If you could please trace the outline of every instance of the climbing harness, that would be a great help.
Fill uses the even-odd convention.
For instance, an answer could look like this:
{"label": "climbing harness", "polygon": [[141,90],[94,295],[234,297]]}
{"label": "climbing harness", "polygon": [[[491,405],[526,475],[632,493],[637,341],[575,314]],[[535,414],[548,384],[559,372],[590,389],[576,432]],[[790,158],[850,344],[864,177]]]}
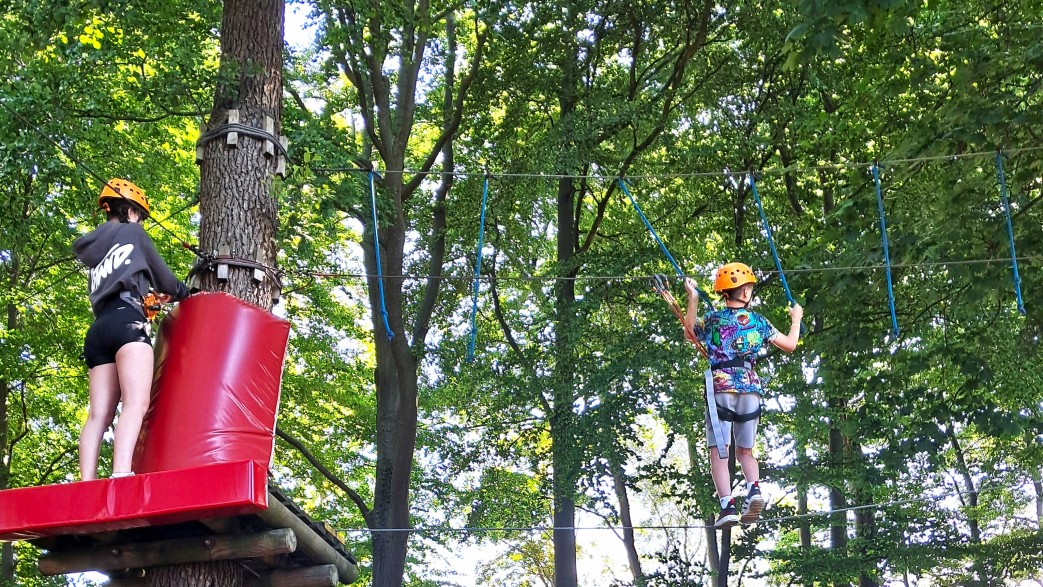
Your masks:
{"label": "climbing harness", "polygon": [[153,291],[151,291],[145,295],[142,301],[142,307],[145,312],[146,319],[150,321],[154,320],[163,307],[163,305],[158,295]]}
{"label": "climbing harness", "polygon": [[483,184],[483,190],[480,215],[480,222],[476,258],[475,272],[473,288],[471,322],[471,327],[466,360],[471,363],[474,358],[474,354],[477,332],[477,325],[476,320],[482,256],[482,252],[484,244],[484,235],[489,179],[489,174],[486,173]]}
{"label": "climbing harness", "polygon": [[137,296],[129,291],[122,291],[118,294],[120,299],[130,304],[141,311],[149,322],[153,321],[163,307],[163,303],[155,291],[150,290],[147,294],[142,297]]}
{"label": "climbing harness", "polygon": [[892,323],[894,337],[897,339],[900,333],[896,317],[895,302],[893,290],[891,267],[885,217],[881,187],[879,176],[878,164],[875,161],[871,167],[874,181],[879,213],[882,242],[886,271],[886,278],[888,293],[888,301]]}
{"label": "climbing harness", "polygon": [[995,158],[1000,189],[1001,198],[1004,210],[1012,262],[1013,278],[1018,310],[1022,315],[1026,315],[1021,288],[1021,279],[1019,273],[1012,223],[1010,207],[1007,191],[1007,187],[1003,164],[1003,157],[1001,152],[997,150]]}
{"label": "climbing harness", "polygon": [[[722,459],[728,457],[723,429],[721,422],[721,407],[717,405],[713,382],[713,371],[718,369],[732,367],[744,367],[752,368],[752,364],[747,361],[736,364],[732,361],[728,361],[712,366],[704,371],[704,388],[707,414],[711,423],[711,427],[719,454]],[[693,330],[689,330],[684,320],[684,314],[680,306],[669,290],[669,282],[665,275],[657,274],[650,278],[651,288],[666,301],[673,314],[678,318],[685,327],[686,337],[699,350],[701,355],[709,361],[708,352]],[[725,421],[747,421],[730,419],[726,416]]]}

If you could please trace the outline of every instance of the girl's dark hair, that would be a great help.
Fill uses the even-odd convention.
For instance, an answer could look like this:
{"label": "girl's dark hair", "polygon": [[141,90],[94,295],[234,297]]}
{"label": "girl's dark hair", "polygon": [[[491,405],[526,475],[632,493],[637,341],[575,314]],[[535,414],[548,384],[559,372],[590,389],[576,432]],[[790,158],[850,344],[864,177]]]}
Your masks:
{"label": "girl's dark hair", "polygon": [[134,203],[128,200],[112,199],[107,201],[108,206],[107,219],[117,218],[122,223],[129,223],[129,210],[134,209],[140,218],[144,219],[147,215],[141,207]]}

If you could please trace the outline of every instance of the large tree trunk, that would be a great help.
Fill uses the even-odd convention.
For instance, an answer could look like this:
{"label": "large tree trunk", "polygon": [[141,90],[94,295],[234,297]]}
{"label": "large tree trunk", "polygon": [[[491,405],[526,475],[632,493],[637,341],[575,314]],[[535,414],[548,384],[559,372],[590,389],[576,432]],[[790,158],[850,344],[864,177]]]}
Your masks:
{"label": "large tree trunk", "polygon": [[[272,177],[276,168],[276,159],[264,155],[264,140],[240,133],[237,148],[226,148],[224,135],[208,142],[205,147],[200,179],[200,249],[206,253],[224,253],[235,259],[254,261],[265,267],[274,268],[276,255],[277,208],[272,189]],[[273,120],[276,135],[281,127],[282,65],[284,0],[225,0],[221,31],[221,71],[222,71],[207,129],[214,130],[228,121],[228,110],[238,110],[240,124],[263,131],[266,116]],[[239,587],[242,583],[242,568],[233,560],[156,568],[147,574],[148,586],[211,587]],[[254,269],[229,263],[228,280],[219,280],[215,272],[205,271],[200,274],[200,288],[205,291],[222,291],[269,310],[281,291],[272,268],[261,281],[254,281]]]}
{"label": "large tree trunk", "polygon": [[[573,266],[578,245],[576,199],[577,189],[574,178],[564,177],[558,180],[557,195],[556,251],[558,279],[555,284],[555,342],[552,413],[550,418],[553,470],[553,519],[555,530],[553,534],[556,587],[576,587],[578,582],[575,530],[575,492],[579,466],[573,428],[575,417],[573,410],[575,369],[573,331],[575,320],[575,282],[572,278],[578,274],[578,267]],[[561,86],[558,91],[559,123],[563,125],[576,115],[579,98],[580,73],[575,57],[576,49],[574,41],[563,54]],[[562,150],[575,153],[576,146],[571,136],[562,136]],[[576,172],[567,164],[557,172],[564,174]]]}
{"label": "large tree trunk", "polygon": [[[402,206],[402,161],[389,158],[384,187],[389,200],[394,203],[393,221],[379,231],[384,293],[389,325],[394,335],[390,341],[386,335],[381,308],[376,262],[371,239],[364,239],[365,260],[369,283],[368,287],[377,358],[375,376],[377,395],[377,457],[374,493],[373,528],[409,528],[409,490],[417,432],[417,399],[418,393],[417,362],[408,344],[403,321],[402,276],[406,227]],[[373,536],[374,565],[373,570],[373,585],[381,587],[395,587],[401,584],[404,571],[409,532],[375,532]]]}
{"label": "large tree trunk", "polygon": [[[571,177],[559,180],[557,210],[557,252],[559,275],[555,288],[555,346],[552,413],[550,419],[552,443],[553,479],[553,521],[555,529],[553,533],[555,576],[555,587],[576,587],[578,583],[575,530],[575,491],[579,466],[574,439],[574,348],[571,335],[575,315],[573,307],[575,300],[574,280],[568,279],[578,273],[572,266],[576,242],[574,207],[576,189]],[[563,115],[575,109],[574,98],[562,100]]]}
{"label": "large tree trunk", "polygon": [[[332,40],[331,53],[357,91],[358,107],[366,126],[366,152],[378,151],[386,172],[380,180],[378,230],[360,209],[353,210],[368,229],[363,244],[376,353],[375,381],[377,400],[376,444],[377,458],[373,508],[369,523],[372,529],[409,528],[409,492],[417,430],[417,369],[423,357],[426,335],[439,290],[445,244],[445,198],[452,181],[452,142],[460,123],[464,98],[478,70],[486,33],[478,34],[470,70],[457,85],[455,78],[456,51],[455,26],[451,10],[439,17],[428,2],[405,2],[384,13],[381,3],[343,3],[334,4],[327,27],[347,33]],[[437,18],[446,19],[447,52],[443,127],[435,145],[412,178],[403,178],[407,152],[410,156],[410,137],[415,122],[418,78]],[[430,278],[407,333],[402,279],[407,231],[415,230],[405,215],[405,201],[418,191],[420,182],[441,153],[444,175],[432,208],[431,228],[438,235],[430,241]],[[402,584],[409,532],[373,532],[373,584],[378,587],[396,587]],[[371,236],[377,230],[387,319],[394,336],[387,340],[381,304],[376,255]],[[395,48],[396,74],[390,75],[385,69],[392,37],[402,43]],[[389,21],[382,20],[385,14],[396,15]],[[406,17],[398,21],[400,10]]]}
{"label": "large tree trunk", "polygon": [[243,583],[243,567],[235,561],[216,561],[204,563],[194,563],[171,566],[158,567],[151,569],[146,578],[146,587],[179,587],[190,586],[213,587],[240,587]]}
{"label": "large tree trunk", "polygon": [[[202,251],[212,254],[224,251],[235,259],[258,262],[268,267],[274,268],[276,255],[277,208],[271,186],[277,159],[264,156],[264,140],[239,133],[238,148],[227,148],[224,135],[206,143],[200,183],[200,246]],[[210,132],[227,122],[229,110],[238,110],[240,124],[263,131],[266,116],[274,120],[276,135],[281,124],[283,22],[284,12],[283,0],[225,0],[221,33],[221,76],[208,125]],[[263,308],[270,309],[280,290],[273,271],[259,283],[255,282],[253,269],[231,265],[227,281],[219,281],[216,272],[202,272],[201,289],[208,291],[224,291]]]}
{"label": "large tree trunk", "polygon": [[[829,521],[829,546],[834,553],[842,554],[847,551],[847,515],[844,511],[830,515]],[[839,466],[843,465],[846,455],[845,449],[847,442],[839,426],[833,425],[829,427],[829,461]],[[840,482],[834,482],[829,488],[829,509],[833,511],[845,509],[847,505],[844,495],[844,488],[839,485]],[[844,406],[843,400],[838,398],[829,398],[829,406],[834,418],[839,418]],[[845,581],[833,581],[833,587],[845,587],[851,584]]]}

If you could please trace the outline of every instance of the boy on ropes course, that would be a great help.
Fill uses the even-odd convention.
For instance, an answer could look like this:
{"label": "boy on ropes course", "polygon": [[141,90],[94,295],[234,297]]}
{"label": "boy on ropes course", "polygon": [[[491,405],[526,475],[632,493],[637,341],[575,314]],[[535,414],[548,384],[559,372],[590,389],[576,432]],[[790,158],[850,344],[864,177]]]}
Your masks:
{"label": "boy on ropes course", "polygon": [[[112,478],[132,475],[131,463],[142,422],[150,402],[154,360],[148,323],[159,304],[180,300],[189,294],[187,286],[177,278],[158,253],[140,223],[149,216],[149,206],[143,191],[129,180],[115,179],[105,183],[97,203],[107,214],[107,222],[75,241],[73,247],[76,257],[89,268],[89,296],[95,320],[86,334],[83,355],[89,369],[89,412],[79,440],[79,457],[81,480],[97,479],[98,458],[103,434],[115,417],[117,405],[122,398],[122,410],[114,435]],[[161,292],[158,296],[150,293],[152,287]]]}
{"label": "boy on ropes course", "polygon": [[[788,334],[784,336],[761,315],[748,309],[756,278],[750,267],[742,263],[728,263],[717,270],[713,291],[723,295],[725,308],[712,310],[700,318],[698,314],[699,292],[693,280],[685,278],[685,286],[688,296],[687,310],[684,319],[687,339],[695,336],[705,349],[711,367],[705,374],[707,404],[706,425],[712,476],[722,509],[714,525],[718,529],[729,528],[739,522],[747,524],[757,521],[766,501],[759,488],[759,469],[753,450],[761,408],[762,386],[752,365],[757,353],[767,341],[785,352],[794,351],[799,340],[803,308],[795,302],[789,309],[791,323]],[[736,448],[736,458],[742,469],[747,488],[741,518],[737,515],[735,501],[731,494],[731,477],[728,465],[728,446],[733,436]]]}

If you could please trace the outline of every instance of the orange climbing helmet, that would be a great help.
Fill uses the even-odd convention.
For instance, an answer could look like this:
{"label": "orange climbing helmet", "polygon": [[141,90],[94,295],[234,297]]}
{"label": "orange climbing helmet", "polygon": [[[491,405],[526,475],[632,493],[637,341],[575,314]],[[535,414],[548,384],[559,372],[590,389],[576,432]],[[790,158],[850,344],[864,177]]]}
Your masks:
{"label": "orange climbing helmet", "polygon": [[749,283],[756,283],[756,277],[750,267],[742,263],[734,262],[723,265],[717,270],[714,285],[714,291],[718,293],[724,291],[733,289]]}
{"label": "orange climbing helmet", "polygon": [[142,189],[137,186],[128,180],[122,179],[110,179],[103,187],[98,200],[98,206],[107,209],[106,200],[116,199],[119,200],[128,200],[138,206],[144,211],[146,216],[150,213],[148,202]]}

